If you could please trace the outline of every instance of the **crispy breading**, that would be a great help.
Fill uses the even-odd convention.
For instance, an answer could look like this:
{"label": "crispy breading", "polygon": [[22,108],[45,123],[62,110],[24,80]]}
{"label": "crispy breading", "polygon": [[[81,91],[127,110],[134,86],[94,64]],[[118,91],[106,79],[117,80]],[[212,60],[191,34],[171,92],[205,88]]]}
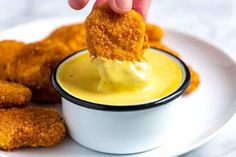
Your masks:
{"label": "crispy breading", "polygon": [[64,138],[66,130],[65,129],[64,123],[57,111],[54,109],[34,107],[26,107],[23,108],[0,109],[0,116],[1,114],[0,123],[0,148],[8,150],[12,150],[17,149],[21,147],[37,147],[42,146],[46,147],[49,146],[53,146],[58,143]]}
{"label": "crispy breading", "polygon": [[190,84],[185,93],[186,94],[192,93],[192,92],[196,90],[200,83],[200,79],[198,74],[189,66],[187,67],[189,68],[191,77]]}
{"label": "crispy breading", "polygon": [[140,14],[133,10],[123,15],[118,14],[113,12],[107,4],[102,5],[93,10],[90,15],[86,18],[85,25],[87,46],[89,51],[91,55],[96,56],[100,56],[109,59],[115,59],[123,61],[123,60],[130,61],[139,61],[144,59],[143,56],[144,50],[148,47],[147,43],[147,37],[145,33],[145,23],[143,18]]}
{"label": "crispy breading", "polygon": [[18,54],[25,45],[23,42],[21,42],[13,40],[2,40],[4,41],[0,41],[0,79],[5,80],[6,78],[5,67],[7,63],[11,60],[12,60],[13,57]]}
{"label": "crispy breading", "polygon": [[153,43],[153,41],[149,41],[150,48],[151,47],[161,49],[167,51],[172,54],[176,56],[176,57],[180,57],[179,53],[171,49],[165,45],[163,43],[154,41]]}
{"label": "crispy breading", "polygon": [[86,33],[84,25],[84,23],[77,23],[79,24],[75,24],[63,26],[58,28],[51,33],[46,39],[46,40],[50,39],[51,40],[58,40],[65,44],[70,49],[72,53],[86,48],[86,41],[85,39]]}
{"label": "crispy breading", "polygon": [[1,80],[0,81],[0,105],[1,109],[3,107],[22,106],[23,106],[27,104],[30,100],[32,95],[32,93],[30,89],[20,84],[9,82]]}
{"label": "crispy breading", "polygon": [[48,41],[44,41],[32,43],[27,45],[23,48],[21,53],[14,58],[9,64],[7,64],[6,70],[8,78],[12,81],[14,81],[25,85],[31,88],[32,89],[39,89],[48,85],[49,84],[52,72],[58,63],[63,59],[70,54],[70,51],[65,45],[58,41],[54,40],[46,40]]}
{"label": "crispy breading", "polygon": [[148,37],[149,42],[161,42],[162,37],[163,39],[164,34],[164,30],[160,27],[156,25],[148,23],[146,23],[146,33]]}
{"label": "crispy breading", "polygon": [[61,101],[61,97],[55,90],[51,84],[48,85],[48,86],[40,88],[41,89],[33,89],[33,94],[32,101],[42,103],[60,103]]}

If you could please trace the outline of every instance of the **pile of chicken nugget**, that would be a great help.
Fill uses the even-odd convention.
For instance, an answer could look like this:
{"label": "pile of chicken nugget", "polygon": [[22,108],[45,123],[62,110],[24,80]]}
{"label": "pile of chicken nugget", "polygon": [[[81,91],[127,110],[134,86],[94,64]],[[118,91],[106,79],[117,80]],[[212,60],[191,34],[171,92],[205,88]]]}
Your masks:
{"label": "pile of chicken nugget", "polygon": [[[54,109],[42,106],[46,104],[60,103],[60,96],[53,88],[50,79],[54,69],[61,60],[75,52],[86,48],[86,32],[83,23],[79,23],[61,27],[55,30],[46,38],[40,41],[32,43],[25,43],[20,41],[8,40],[0,41],[0,118],[0,148],[8,150],[13,150],[22,147],[29,147],[52,146],[58,143],[64,138],[66,131],[64,123],[58,112]],[[151,24],[146,24],[146,33],[150,47],[162,49],[171,53],[180,58],[180,54],[169,48],[162,43],[162,39],[164,35],[164,31],[158,26]],[[189,66],[191,73],[191,83],[185,94],[193,92],[197,87],[199,83],[199,75]],[[38,105],[32,105],[32,103],[40,104]]]}

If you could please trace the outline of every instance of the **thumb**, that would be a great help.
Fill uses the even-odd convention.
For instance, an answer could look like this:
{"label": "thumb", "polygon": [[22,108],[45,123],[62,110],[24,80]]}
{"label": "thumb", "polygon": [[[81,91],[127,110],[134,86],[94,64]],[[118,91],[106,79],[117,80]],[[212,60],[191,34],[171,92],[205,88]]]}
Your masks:
{"label": "thumb", "polygon": [[151,2],[151,0],[133,0],[133,9],[134,9],[141,14],[144,18],[145,19],[146,19],[148,12]]}
{"label": "thumb", "polygon": [[108,0],[108,3],[111,9],[115,12],[119,14],[123,14],[126,13],[132,9],[133,1],[134,0]]}

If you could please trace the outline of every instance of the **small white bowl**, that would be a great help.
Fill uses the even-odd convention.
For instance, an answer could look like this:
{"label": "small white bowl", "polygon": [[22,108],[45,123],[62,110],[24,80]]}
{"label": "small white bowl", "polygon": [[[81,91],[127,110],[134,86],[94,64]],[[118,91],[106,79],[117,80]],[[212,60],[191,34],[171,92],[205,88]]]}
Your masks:
{"label": "small white bowl", "polygon": [[173,125],[176,121],[174,115],[179,103],[177,101],[187,88],[190,82],[190,73],[188,68],[183,61],[171,54],[163,50],[157,49],[152,49],[159,53],[163,53],[170,57],[178,63],[182,70],[183,78],[182,83],[176,91],[165,97],[154,101],[141,104],[136,104],[128,106],[116,106],[100,104],[82,100],[71,95],[61,87],[57,80],[57,72],[61,65],[87,50],[83,50],[73,54],[62,61],[57,67],[52,76],[52,84],[62,97],[62,106],[63,116],[67,126],[69,135],[77,142],[84,146],[97,151],[116,154],[126,154],[142,152],[156,148],[164,144],[174,131]]}

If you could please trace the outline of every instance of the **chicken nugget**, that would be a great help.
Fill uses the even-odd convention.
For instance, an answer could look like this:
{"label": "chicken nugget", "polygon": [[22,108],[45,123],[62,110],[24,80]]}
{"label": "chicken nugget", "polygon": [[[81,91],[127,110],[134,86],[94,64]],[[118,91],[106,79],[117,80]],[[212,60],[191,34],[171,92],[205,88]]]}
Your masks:
{"label": "chicken nugget", "polygon": [[46,39],[46,40],[50,39],[51,40],[58,40],[60,41],[70,49],[72,53],[86,48],[86,38],[85,40],[86,33],[85,28],[83,23],[78,23],[80,24],[74,24],[60,27],[52,32]]}
{"label": "chicken nugget", "polygon": [[144,59],[143,55],[144,51],[148,46],[147,37],[145,33],[145,23],[143,18],[140,14],[133,10],[123,15],[113,12],[107,4],[101,6],[94,9],[91,13],[86,19],[85,23],[86,35],[87,46],[89,51],[91,55],[103,57],[109,59],[114,59],[122,61],[140,61]]}
{"label": "chicken nugget", "polygon": [[16,55],[18,54],[25,45],[23,42],[21,42],[13,40],[2,40],[4,41],[0,41],[0,79],[5,80],[6,78],[5,67],[8,62]]}
{"label": "chicken nugget", "polygon": [[12,150],[17,149],[21,147],[38,147],[42,146],[44,147],[53,146],[58,143],[64,138],[66,130],[65,129],[64,123],[57,111],[54,109],[47,108],[31,107],[26,107],[23,108],[0,109],[0,113],[1,117],[0,120],[0,148],[8,150]]}
{"label": "chicken nugget", "polygon": [[200,83],[199,75],[189,66],[187,67],[189,68],[191,77],[190,84],[185,93],[185,94],[189,94],[196,90]]}
{"label": "chicken nugget", "polygon": [[58,63],[63,59],[70,54],[70,51],[65,45],[58,41],[54,40],[46,40],[48,41],[43,41],[32,43],[27,45],[23,48],[21,53],[16,56],[11,62],[7,64],[6,70],[8,78],[12,81],[14,81],[20,83],[29,87],[32,89],[39,89],[46,86],[50,83],[50,80],[52,72]]}
{"label": "chicken nugget", "polygon": [[164,30],[160,27],[156,25],[148,23],[146,23],[146,33],[148,37],[149,42],[160,42],[162,39],[164,35]]}
{"label": "chicken nugget", "polygon": [[30,89],[20,84],[9,82],[1,80],[0,81],[0,105],[1,109],[3,107],[22,106],[23,106],[27,104],[30,100],[32,95],[32,93]]}

